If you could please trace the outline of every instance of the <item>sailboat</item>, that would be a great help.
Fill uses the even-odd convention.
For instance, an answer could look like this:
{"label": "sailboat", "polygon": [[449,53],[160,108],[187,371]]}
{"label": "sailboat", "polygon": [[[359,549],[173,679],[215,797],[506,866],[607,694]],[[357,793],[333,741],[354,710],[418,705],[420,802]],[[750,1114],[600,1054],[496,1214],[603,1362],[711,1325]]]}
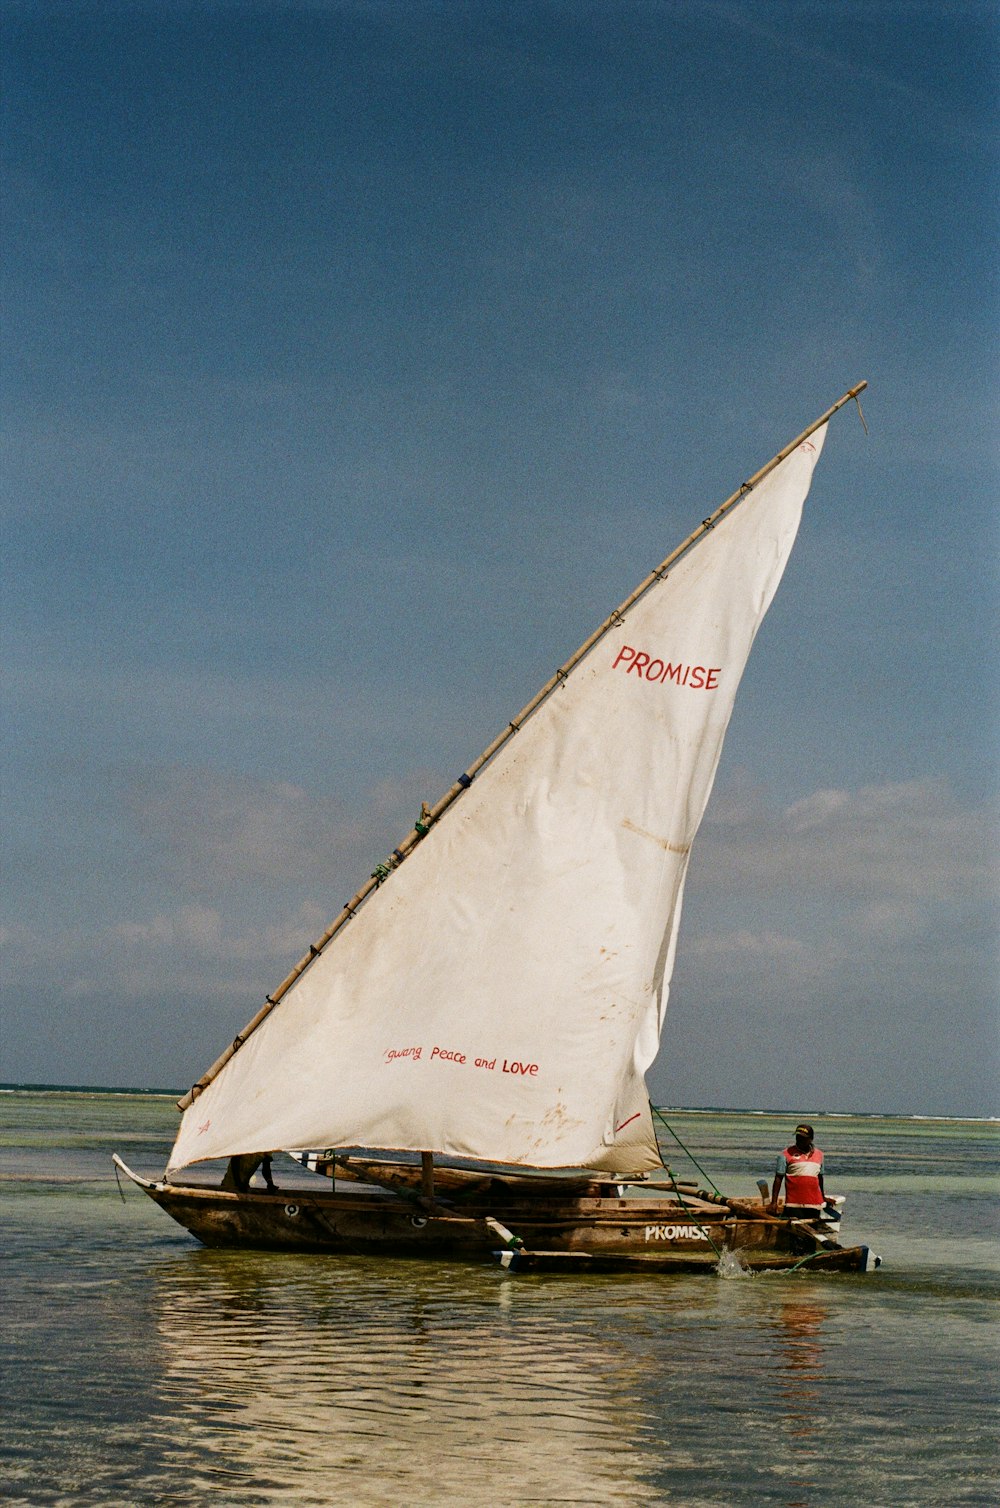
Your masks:
{"label": "sailboat", "polygon": [[[677,1180],[661,1159],[645,1081],[664,1023],[691,847],[708,800],[742,671],[788,559],[830,418],[867,387],[857,384],[723,502],[608,616],[404,837],[181,1101],[181,1125],[163,1176],[151,1180],[115,1164],[205,1245],[499,1261],[505,1268],[703,1270],[730,1259],[754,1270],[802,1265],[861,1271],[875,1264],[868,1247],[839,1244],[834,1205],[803,1220],[772,1212],[764,1198],[735,1199]],[[269,1161],[283,1150],[307,1173],[274,1188]],[[228,1158],[221,1185],[183,1170]],[[264,1159],[265,1183],[251,1177]]]}

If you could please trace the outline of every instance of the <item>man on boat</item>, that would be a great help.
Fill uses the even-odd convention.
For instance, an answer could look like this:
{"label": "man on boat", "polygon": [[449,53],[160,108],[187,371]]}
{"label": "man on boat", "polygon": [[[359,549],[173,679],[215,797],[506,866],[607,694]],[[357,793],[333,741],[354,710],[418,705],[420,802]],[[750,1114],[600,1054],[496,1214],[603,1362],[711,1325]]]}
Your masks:
{"label": "man on boat", "polygon": [[272,1159],[270,1154],[255,1153],[230,1157],[227,1170],[221,1184],[222,1189],[233,1192],[246,1192],[250,1190],[252,1178],[258,1169],[262,1171],[266,1189],[270,1192],[276,1191],[271,1169]]}
{"label": "man on boat", "polygon": [[771,1195],[770,1213],[777,1213],[779,1192],[783,1179],[786,1186],[784,1214],[796,1218],[813,1218],[824,1209],[825,1201],[823,1170],[823,1152],[814,1145],[814,1128],[806,1122],[795,1127],[795,1142],[778,1155]]}

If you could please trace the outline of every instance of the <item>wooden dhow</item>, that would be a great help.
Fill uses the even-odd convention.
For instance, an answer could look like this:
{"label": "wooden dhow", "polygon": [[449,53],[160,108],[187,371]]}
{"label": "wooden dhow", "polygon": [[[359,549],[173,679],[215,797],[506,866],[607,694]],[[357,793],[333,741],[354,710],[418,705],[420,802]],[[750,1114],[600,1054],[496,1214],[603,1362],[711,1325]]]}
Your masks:
{"label": "wooden dhow", "polygon": [[[702,1271],[730,1262],[755,1270],[803,1266],[862,1271],[876,1263],[866,1247],[840,1246],[833,1207],[806,1221],[771,1214],[763,1201],[731,1199],[676,1182],[660,1158],[644,1077],[659,1048],[690,852],[713,782],[740,675],[789,556],[829,419],[866,387],[860,382],[729,496],[615,609],[406,835],[181,1102],[181,1128],[163,1178],[143,1178],[115,1157],[117,1167],[205,1245],[500,1262],[509,1269]],[[258,1189],[247,1173],[284,1148],[314,1179]],[[181,1170],[230,1158],[221,1188]]]}
{"label": "wooden dhow", "polygon": [[358,1256],[387,1256],[499,1263],[510,1270],[708,1272],[728,1263],[748,1271],[784,1270],[806,1266],[831,1271],[869,1272],[881,1262],[866,1246],[845,1248],[835,1239],[835,1221],[821,1216],[814,1221],[784,1219],[749,1201],[706,1197],[681,1185],[614,1183],[583,1179],[539,1180],[476,1176],[467,1190],[451,1185],[448,1168],[437,1170],[449,1194],[424,1197],[413,1180],[380,1177],[376,1185],[316,1190],[299,1185],[234,1192],[199,1184],[144,1179],[115,1155],[116,1166],[162,1208],[207,1247],[241,1247]]}

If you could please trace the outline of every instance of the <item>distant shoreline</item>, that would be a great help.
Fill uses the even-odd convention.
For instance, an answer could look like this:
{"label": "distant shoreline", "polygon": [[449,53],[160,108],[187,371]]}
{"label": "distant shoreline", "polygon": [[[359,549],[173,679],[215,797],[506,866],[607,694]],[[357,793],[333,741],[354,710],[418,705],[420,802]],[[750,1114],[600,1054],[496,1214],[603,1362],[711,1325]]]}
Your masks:
{"label": "distant shoreline", "polygon": [[46,1083],[22,1083],[2,1082],[0,1086],[0,1092],[80,1094],[95,1094],[179,1098],[185,1091],[169,1088],[149,1088],[96,1085],[81,1085]]}
{"label": "distant shoreline", "polygon": [[[42,1083],[24,1083],[2,1082],[0,1086],[0,1093],[20,1093],[158,1097],[177,1099],[185,1092],[181,1089]],[[811,1112],[815,1119],[877,1119],[927,1122],[992,1124],[1000,1121],[1000,1116],[942,1115],[889,1111],[845,1111],[816,1109]],[[669,1113],[692,1115],[729,1115],[775,1117],[795,1117],[801,1113],[799,1108],[718,1107],[656,1106],[660,1110]]]}

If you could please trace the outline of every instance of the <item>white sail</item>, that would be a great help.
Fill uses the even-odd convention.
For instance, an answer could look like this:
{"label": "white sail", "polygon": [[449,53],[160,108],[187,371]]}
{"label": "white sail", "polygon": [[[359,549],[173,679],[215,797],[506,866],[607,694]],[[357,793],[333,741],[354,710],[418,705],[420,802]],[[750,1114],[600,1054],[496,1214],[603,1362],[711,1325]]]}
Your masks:
{"label": "white sail", "polygon": [[301,976],[185,1112],[169,1166],[265,1149],[346,1146],[418,1150],[539,1168],[577,1166],[636,1172],[659,1164],[643,1076],[656,1054],[666,1006],[690,850],[711,789],[737,688],[750,648],[786,564],[825,431],[825,424],[778,465],[604,635]]}

